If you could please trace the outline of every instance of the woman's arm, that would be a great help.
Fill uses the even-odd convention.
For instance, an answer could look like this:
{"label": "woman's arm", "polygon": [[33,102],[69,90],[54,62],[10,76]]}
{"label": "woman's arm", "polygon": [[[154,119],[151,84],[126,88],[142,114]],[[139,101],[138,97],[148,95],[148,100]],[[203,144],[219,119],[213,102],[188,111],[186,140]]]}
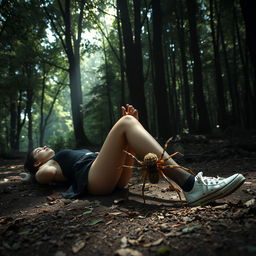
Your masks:
{"label": "woman's arm", "polygon": [[55,179],[57,172],[57,168],[53,166],[45,165],[47,166],[42,166],[37,172],[35,176],[35,180],[36,179],[38,183],[43,184],[48,184],[55,180]]}

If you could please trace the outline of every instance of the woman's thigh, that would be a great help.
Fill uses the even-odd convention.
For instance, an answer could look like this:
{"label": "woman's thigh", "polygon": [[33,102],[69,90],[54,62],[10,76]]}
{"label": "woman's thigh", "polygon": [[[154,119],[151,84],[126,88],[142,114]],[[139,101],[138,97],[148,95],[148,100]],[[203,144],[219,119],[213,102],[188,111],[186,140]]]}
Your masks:
{"label": "woman's thigh", "polygon": [[127,144],[125,133],[125,129],[127,129],[127,125],[135,120],[134,118],[125,116],[121,118],[113,127],[109,133],[97,157],[93,163],[90,169],[88,177],[88,191],[93,194],[107,194],[112,192],[116,187],[121,176],[123,171],[122,164],[126,156],[123,150]]}

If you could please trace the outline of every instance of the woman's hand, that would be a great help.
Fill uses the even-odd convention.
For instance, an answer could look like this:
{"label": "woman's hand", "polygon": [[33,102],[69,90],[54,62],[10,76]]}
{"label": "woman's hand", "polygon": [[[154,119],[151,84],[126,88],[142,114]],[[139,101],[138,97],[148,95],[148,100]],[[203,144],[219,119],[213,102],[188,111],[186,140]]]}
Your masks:
{"label": "woman's hand", "polygon": [[134,117],[138,120],[139,118],[138,114],[138,110],[133,107],[132,105],[128,104],[127,103],[125,107],[123,106],[121,107],[122,111],[122,116],[128,115],[132,115]]}

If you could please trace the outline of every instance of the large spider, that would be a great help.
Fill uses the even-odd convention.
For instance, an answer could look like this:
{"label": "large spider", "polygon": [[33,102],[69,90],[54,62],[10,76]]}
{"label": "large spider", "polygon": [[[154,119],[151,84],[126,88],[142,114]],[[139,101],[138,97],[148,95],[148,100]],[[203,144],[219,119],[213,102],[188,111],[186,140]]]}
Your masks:
{"label": "large spider", "polygon": [[139,166],[135,167],[136,166],[131,166],[123,165],[124,168],[127,168],[139,170],[143,170],[144,172],[141,177],[143,179],[142,194],[144,202],[145,204],[145,198],[144,194],[145,184],[147,178],[153,184],[157,184],[159,181],[160,176],[164,178],[169,184],[170,190],[176,191],[181,201],[180,190],[173,185],[170,180],[163,172],[164,169],[169,168],[180,168],[193,174],[194,176],[194,173],[189,169],[179,165],[164,165],[167,160],[177,155],[178,154],[183,155],[179,152],[172,153],[168,158],[164,159],[163,158],[167,147],[172,138],[171,138],[166,141],[166,142],[164,146],[163,151],[160,157],[158,158],[156,154],[152,153],[149,153],[144,156],[144,160],[142,161],[138,160],[134,155],[124,150],[124,152],[130,156],[134,159],[135,159]]}

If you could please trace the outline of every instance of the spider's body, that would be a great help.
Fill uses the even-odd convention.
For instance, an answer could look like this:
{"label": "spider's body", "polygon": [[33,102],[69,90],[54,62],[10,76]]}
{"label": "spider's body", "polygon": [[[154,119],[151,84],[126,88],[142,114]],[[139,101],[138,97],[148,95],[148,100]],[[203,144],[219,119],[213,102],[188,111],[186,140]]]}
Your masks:
{"label": "spider's body", "polygon": [[149,153],[145,155],[144,159],[144,163],[146,167],[148,173],[148,177],[149,181],[153,184],[157,184],[159,181],[159,174],[157,168],[158,168],[157,164],[158,158],[156,154],[152,153]]}
{"label": "spider's body", "polygon": [[173,154],[169,155],[169,157],[165,159],[163,159],[168,144],[172,138],[171,138],[166,141],[166,142],[161,156],[159,158],[156,154],[152,153],[149,153],[145,155],[143,161],[138,160],[135,156],[130,153],[126,151],[123,151],[126,153],[136,160],[136,161],[139,165],[138,167],[130,166],[123,165],[123,167],[132,169],[143,170],[144,172],[142,175],[143,180],[142,193],[145,204],[144,192],[145,184],[147,178],[152,184],[156,184],[159,182],[160,176],[164,178],[169,184],[171,190],[175,190],[178,194],[181,200],[181,198],[179,193],[179,189],[175,188],[169,179],[163,172],[164,169],[169,168],[181,168],[191,173],[193,173],[192,171],[187,168],[177,165],[165,165],[165,162],[172,157],[176,155],[181,153],[177,152]]}

